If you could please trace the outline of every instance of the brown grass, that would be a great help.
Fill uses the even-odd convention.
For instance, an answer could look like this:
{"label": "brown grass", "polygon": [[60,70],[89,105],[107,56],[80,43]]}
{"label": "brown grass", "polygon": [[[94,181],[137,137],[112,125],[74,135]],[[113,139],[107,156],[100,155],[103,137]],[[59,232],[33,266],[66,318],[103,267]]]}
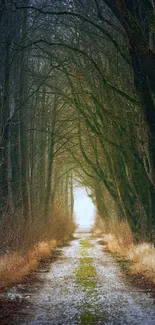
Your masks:
{"label": "brown grass", "polygon": [[47,243],[45,242],[40,242],[27,252],[27,254],[23,255],[17,253],[13,253],[6,256],[0,258],[0,290],[4,290],[11,286],[11,285],[19,282],[27,275],[33,271],[38,267],[40,261],[42,261],[46,259],[50,256],[51,256],[53,251],[56,246],[57,242],[54,240]]}
{"label": "brown grass", "polygon": [[[115,254],[131,262],[131,266],[130,270],[132,274],[142,274],[145,278],[150,279],[155,284],[155,249],[151,243],[144,242],[139,244],[134,244],[133,237],[129,226],[127,222],[123,222],[113,221],[108,226],[104,225],[104,233],[102,233],[103,243],[106,244],[106,249]],[[108,229],[108,233],[106,233],[106,229]]]}
{"label": "brown grass", "polygon": [[131,268],[131,272],[134,274],[141,274],[145,276],[146,278],[151,279],[154,284],[155,282],[155,248],[149,243],[145,243],[145,242],[138,245],[133,245],[130,250],[127,257],[133,264]]}
{"label": "brown grass", "polygon": [[133,244],[133,237],[129,226],[127,222],[127,221],[120,222],[115,220],[114,220],[104,225],[104,232],[103,239],[107,246],[107,249],[112,252],[117,254],[118,255],[123,256],[127,256],[128,252]]}
{"label": "brown grass", "polygon": [[48,242],[52,239],[61,240],[65,238],[69,238],[73,233],[75,229],[75,226],[73,218],[66,210],[65,197],[63,196],[53,202],[55,203],[50,207],[50,214],[47,219],[44,216],[44,208],[36,205],[33,210],[33,215],[28,222],[24,221],[21,215],[21,211],[16,211],[15,215],[7,215],[5,211],[1,217],[0,238],[0,255],[4,255],[14,251],[19,252],[27,251],[38,243],[41,242]]}
{"label": "brown grass", "polygon": [[4,215],[1,221],[0,238],[0,290],[4,290],[14,284],[21,281],[24,277],[33,271],[38,267],[39,262],[49,257],[54,249],[55,246],[62,244],[64,240],[68,240],[72,235],[75,228],[74,221],[71,215],[66,212],[65,197],[55,201],[55,203],[51,208],[52,213],[46,221],[43,216],[43,209],[35,208],[35,215],[33,215],[33,219],[29,224],[25,224],[20,215],[8,216]]}

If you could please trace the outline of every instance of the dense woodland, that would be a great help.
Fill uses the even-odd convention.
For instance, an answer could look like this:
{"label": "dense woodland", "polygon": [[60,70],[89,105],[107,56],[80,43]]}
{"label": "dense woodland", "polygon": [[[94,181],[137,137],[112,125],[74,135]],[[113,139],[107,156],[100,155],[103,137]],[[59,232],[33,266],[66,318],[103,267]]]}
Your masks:
{"label": "dense woodland", "polygon": [[38,241],[53,236],[61,237],[63,232],[67,234],[73,230],[73,186],[76,178],[81,185],[90,188],[92,198],[98,209],[100,217],[107,223],[113,218],[122,221],[127,220],[136,240],[155,240],[155,2],[151,0],[16,0],[1,0],[0,13],[0,178],[0,198],[1,240],[2,250],[19,248],[34,244]]}

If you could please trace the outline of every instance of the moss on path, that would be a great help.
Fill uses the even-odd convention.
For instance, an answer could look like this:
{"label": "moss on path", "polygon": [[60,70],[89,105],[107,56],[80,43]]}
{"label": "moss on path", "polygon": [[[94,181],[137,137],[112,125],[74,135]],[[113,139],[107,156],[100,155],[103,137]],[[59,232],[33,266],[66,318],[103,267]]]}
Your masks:
{"label": "moss on path", "polygon": [[95,310],[96,292],[96,269],[94,265],[93,264],[93,258],[89,256],[89,251],[93,246],[94,245],[90,242],[91,238],[87,238],[85,239],[80,241],[80,247],[79,251],[81,256],[79,265],[78,266],[75,270],[75,272],[78,284],[82,285],[81,286],[81,289],[85,291],[87,295],[86,294],[87,299],[88,297],[89,303],[85,302],[82,307],[82,312],[80,316],[79,323],[80,325],[87,324],[95,324],[97,320],[97,318]]}

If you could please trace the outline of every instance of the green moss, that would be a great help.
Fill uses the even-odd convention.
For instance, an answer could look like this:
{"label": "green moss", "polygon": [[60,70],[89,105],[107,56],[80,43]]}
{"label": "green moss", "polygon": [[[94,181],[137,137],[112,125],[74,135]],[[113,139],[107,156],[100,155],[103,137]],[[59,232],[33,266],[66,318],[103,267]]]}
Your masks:
{"label": "green moss", "polygon": [[80,241],[80,246],[79,251],[81,256],[80,258],[80,262],[78,266],[75,270],[76,277],[78,282],[83,288],[87,295],[87,297],[91,298],[91,302],[90,304],[86,304],[86,300],[82,307],[82,315],[81,313],[79,324],[96,324],[95,308],[96,296],[96,269],[94,265],[93,264],[93,259],[89,254],[89,248],[92,248],[93,246],[91,243],[89,238]]}
{"label": "green moss", "polygon": [[79,281],[82,286],[89,289],[89,295],[94,293],[94,289],[96,288],[96,281],[94,280],[81,280]]}
{"label": "green moss", "polygon": [[75,270],[77,278],[77,279],[81,281],[82,280],[88,280],[88,279],[96,276],[96,270],[94,266],[92,264],[88,263],[80,263],[79,268],[78,266],[76,270]]}
{"label": "green moss", "polygon": [[95,266],[93,264],[93,257],[89,256],[89,248],[93,247],[92,243],[90,242],[90,238],[86,238],[88,239],[81,240],[79,250],[80,254],[80,258],[78,267],[74,270],[77,280],[77,282],[81,285],[83,290],[85,293],[85,298],[80,309],[81,314],[79,319],[79,315],[76,316],[76,320],[78,320],[78,324],[83,325],[87,324],[88,325],[93,325],[98,324],[99,320],[104,324],[107,318],[108,320],[107,315],[98,313],[98,307],[96,303],[96,299],[98,294],[97,291],[96,284],[97,286],[96,276],[97,274]]}
{"label": "green moss", "polygon": [[85,240],[81,240],[80,243],[83,247],[88,248],[90,248],[94,246],[92,245],[94,244],[90,243],[89,239],[83,239]]}
{"label": "green moss", "polygon": [[97,320],[97,319],[96,315],[95,315],[88,311],[84,312],[82,315],[81,313],[80,320],[80,325],[88,324],[92,324],[94,325]]}
{"label": "green moss", "polygon": [[80,259],[80,263],[78,267],[76,268],[75,272],[77,279],[78,282],[84,287],[91,288],[95,288],[96,284],[96,278],[95,280],[96,274],[96,268],[93,266],[92,261],[93,263],[93,258],[89,256],[88,252],[88,248],[91,248],[93,245],[89,242],[89,238],[85,239],[80,241],[81,246],[79,250],[82,257]]}
{"label": "green moss", "polygon": [[92,263],[93,259],[93,258],[87,255],[88,256],[85,256],[81,258],[80,259],[80,263],[84,264],[85,262],[85,264]]}
{"label": "green moss", "polygon": [[81,256],[84,257],[88,257],[89,256],[87,250],[85,249],[82,248],[84,247],[80,247],[79,250]]}

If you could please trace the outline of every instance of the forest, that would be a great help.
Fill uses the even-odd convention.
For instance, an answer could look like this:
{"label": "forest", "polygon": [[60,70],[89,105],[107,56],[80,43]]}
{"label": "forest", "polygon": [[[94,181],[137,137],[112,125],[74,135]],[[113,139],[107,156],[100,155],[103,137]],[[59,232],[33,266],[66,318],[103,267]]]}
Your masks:
{"label": "forest", "polygon": [[38,242],[51,239],[60,239],[70,236],[75,228],[73,215],[74,205],[73,187],[76,180],[83,186],[88,188],[92,199],[98,210],[98,219],[102,219],[107,230],[113,222],[128,223],[135,242],[148,241],[155,242],[155,2],[151,0],[52,0],[0,0],[0,159],[0,239],[1,255],[31,248]]}

